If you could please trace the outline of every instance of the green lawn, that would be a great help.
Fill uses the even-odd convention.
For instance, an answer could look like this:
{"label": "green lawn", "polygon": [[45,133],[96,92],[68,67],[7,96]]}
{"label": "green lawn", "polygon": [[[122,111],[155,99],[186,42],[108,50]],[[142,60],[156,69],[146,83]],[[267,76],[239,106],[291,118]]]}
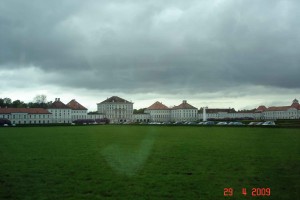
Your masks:
{"label": "green lawn", "polygon": [[[300,129],[241,127],[198,127],[128,126],[110,126],[46,127],[0,128],[0,199],[28,200],[37,199],[162,199],[274,199],[300,199]],[[271,188],[271,196],[261,197],[251,197],[251,188]],[[233,188],[234,192],[233,197],[224,197],[224,188]],[[248,193],[246,197],[241,194],[242,188],[246,188]]]}

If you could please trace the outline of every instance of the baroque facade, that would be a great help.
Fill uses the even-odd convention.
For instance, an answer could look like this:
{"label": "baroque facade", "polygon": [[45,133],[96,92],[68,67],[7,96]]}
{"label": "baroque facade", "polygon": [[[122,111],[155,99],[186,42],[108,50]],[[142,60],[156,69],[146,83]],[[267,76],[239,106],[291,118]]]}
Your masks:
{"label": "baroque facade", "polygon": [[60,101],[60,98],[56,98],[54,102],[49,106],[48,110],[51,114],[52,112],[52,119],[53,123],[71,123],[72,121],[72,109],[68,106],[64,104],[64,103]]}
{"label": "baroque facade", "polygon": [[146,120],[145,119],[151,122],[166,122],[187,121],[197,121],[198,119],[198,109],[192,105],[188,104],[186,100],[183,100],[183,101],[180,105],[169,108],[161,102],[158,102],[158,101],[154,103],[146,109],[145,108],[145,113],[144,115],[138,114],[134,115],[134,121],[137,122],[143,122]]}
{"label": "baroque facade", "polygon": [[108,98],[100,103],[97,104],[97,110],[99,114],[104,114],[102,115],[109,119],[111,123],[130,122],[132,121],[133,117],[133,103],[121,98],[117,96],[113,96],[109,98]]}
{"label": "baroque facade", "polygon": [[52,123],[52,115],[47,109],[41,108],[0,108],[0,118],[10,120],[12,124],[45,124]]}
{"label": "baroque facade", "polygon": [[[70,123],[75,120],[82,119],[101,119],[105,118],[109,119],[111,123],[148,122],[165,122],[188,121],[198,121],[203,120],[203,108],[199,109],[191,105],[184,100],[178,106],[168,107],[161,102],[157,101],[145,109],[144,113],[133,114],[133,103],[117,96],[113,96],[97,104],[97,112],[88,114],[86,108],[74,99],[67,104],[60,101],[60,98],[56,98],[54,102],[46,109],[42,108],[0,108],[0,119],[8,119],[14,124],[37,124],[60,123]],[[205,108],[206,118],[208,120],[215,120],[246,119],[265,120],[288,119],[300,119],[300,105],[297,99],[294,99],[290,106],[275,106],[267,107],[262,105],[255,109],[245,111],[237,111],[233,108]]]}

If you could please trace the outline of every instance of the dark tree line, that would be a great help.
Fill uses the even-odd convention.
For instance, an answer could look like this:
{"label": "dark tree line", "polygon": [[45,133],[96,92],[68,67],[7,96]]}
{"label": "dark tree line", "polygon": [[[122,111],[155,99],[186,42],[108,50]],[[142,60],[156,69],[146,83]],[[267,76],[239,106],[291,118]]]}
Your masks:
{"label": "dark tree line", "polygon": [[11,99],[6,97],[4,98],[0,98],[0,107],[3,108],[39,108],[46,108],[53,103],[52,102],[52,101],[47,102],[47,99],[45,95],[38,95],[32,100],[34,101],[26,103],[20,100],[14,100],[14,101]]}
{"label": "dark tree line", "polygon": [[145,108],[140,108],[142,109],[137,109],[139,110],[135,109],[133,110],[133,114],[144,114],[144,111],[147,109]]}

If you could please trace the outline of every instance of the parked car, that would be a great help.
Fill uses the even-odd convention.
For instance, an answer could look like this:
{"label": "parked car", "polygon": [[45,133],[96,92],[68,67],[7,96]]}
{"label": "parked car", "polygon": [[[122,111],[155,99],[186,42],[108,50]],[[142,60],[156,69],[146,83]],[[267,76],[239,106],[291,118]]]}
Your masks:
{"label": "parked car", "polygon": [[198,125],[203,125],[204,122],[199,122]]}
{"label": "parked car", "polygon": [[254,125],[258,122],[251,122],[247,125]]}
{"label": "parked car", "polygon": [[273,121],[267,121],[262,124],[263,125],[275,125],[275,122]]}
{"label": "parked car", "polygon": [[212,125],[216,124],[212,121],[207,121],[202,124],[206,125]]}
{"label": "parked car", "polygon": [[234,122],[233,125],[239,125],[237,126],[241,125],[245,125],[241,122]]}
{"label": "parked car", "polygon": [[218,122],[217,125],[227,125],[227,122]]}
{"label": "parked car", "polygon": [[175,122],[174,125],[178,125],[182,124],[182,122]]}
{"label": "parked car", "polygon": [[261,125],[265,122],[258,122],[254,125]]}

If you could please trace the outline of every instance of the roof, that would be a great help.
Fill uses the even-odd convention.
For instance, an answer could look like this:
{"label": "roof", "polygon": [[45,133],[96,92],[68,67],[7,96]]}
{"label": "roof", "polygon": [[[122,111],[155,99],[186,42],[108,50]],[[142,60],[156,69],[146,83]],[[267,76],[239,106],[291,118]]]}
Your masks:
{"label": "roof", "polygon": [[60,101],[60,98],[56,98],[54,102],[47,108],[52,109],[71,109],[71,108]]}
{"label": "roof", "polygon": [[186,100],[182,100],[184,101],[180,104],[181,105],[175,106],[171,109],[197,109],[197,108],[189,104],[188,104]]}
{"label": "roof", "polygon": [[[208,109],[207,107],[206,112],[207,113],[218,113],[223,112],[230,113],[234,113],[236,112],[234,108],[228,108],[224,109],[220,108],[210,108]],[[203,108],[202,107],[199,111],[199,112],[203,112]]]}
{"label": "roof", "polygon": [[101,102],[102,103],[131,103],[132,105],[132,102],[130,102],[124,99],[117,96],[113,96]]}
{"label": "roof", "polygon": [[147,108],[147,110],[169,110],[169,108],[165,105],[160,102],[156,101],[156,102]]}
{"label": "roof", "polygon": [[270,107],[265,111],[285,111],[291,108],[295,108],[294,107],[288,106],[277,106],[279,107],[272,106],[274,107]]}
{"label": "roof", "polygon": [[292,104],[291,107],[293,107],[299,110],[300,110],[300,105],[297,99],[294,99]]}
{"label": "roof", "polygon": [[51,114],[47,109],[41,108],[0,108],[0,114],[4,114],[19,113],[38,114]]}
{"label": "roof", "polygon": [[256,110],[257,111],[264,111],[268,109],[263,105],[259,106]]}
{"label": "roof", "polygon": [[79,103],[74,99],[70,101],[67,105],[69,107],[73,110],[87,110],[87,108],[86,108]]}
{"label": "roof", "polygon": [[298,103],[294,103],[290,106],[295,108],[297,109],[300,109],[300,104]]}

